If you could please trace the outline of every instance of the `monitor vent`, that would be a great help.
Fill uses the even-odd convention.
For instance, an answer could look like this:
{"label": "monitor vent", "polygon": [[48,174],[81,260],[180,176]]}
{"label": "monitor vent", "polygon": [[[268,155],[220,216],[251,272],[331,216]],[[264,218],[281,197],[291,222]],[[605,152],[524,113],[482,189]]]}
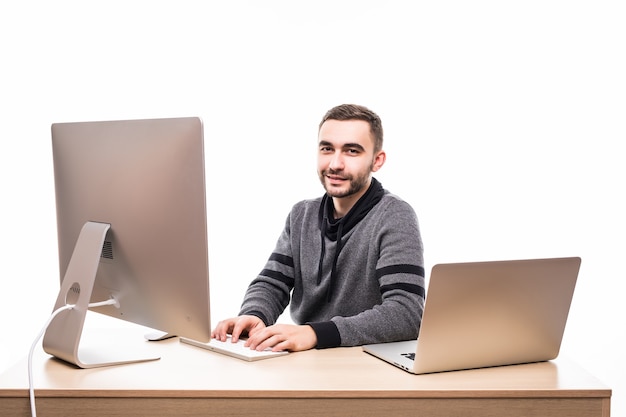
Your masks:
{"label": "monitor vent", "polygon": [[109,259],[113,260],[113,253],[112,242],[108,241],[104,241],[104,242],[101,254],[101,258]]}

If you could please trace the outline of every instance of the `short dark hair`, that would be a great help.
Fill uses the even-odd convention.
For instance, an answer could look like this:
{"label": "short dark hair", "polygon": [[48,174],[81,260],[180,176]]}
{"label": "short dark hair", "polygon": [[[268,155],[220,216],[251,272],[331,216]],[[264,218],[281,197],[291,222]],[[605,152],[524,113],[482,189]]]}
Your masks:
{"label": "short dark hair", "polygon": [[367,122],[370,126],[370,131],[374,140],[374,151],[375,153],[382,150],[383,142],[383,129],[381,120],[379,116],[368,108],[364,106],[352,104],[343,104],[335,107],[326,112],[319,125],[319,130],[326,120],[337,120],[341,121],[352,120],[362,120]]}

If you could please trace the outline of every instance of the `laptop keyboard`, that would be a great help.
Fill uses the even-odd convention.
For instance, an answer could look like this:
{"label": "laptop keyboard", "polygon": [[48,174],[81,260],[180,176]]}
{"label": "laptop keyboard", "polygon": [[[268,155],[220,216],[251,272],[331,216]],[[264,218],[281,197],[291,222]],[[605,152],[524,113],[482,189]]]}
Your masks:
{"label": "laptop keyboard", "polygon": [[405,357],[411,360],[415,360],[415,353],[413,352],[411,353],[404,353],[400,355],[404,357]]}

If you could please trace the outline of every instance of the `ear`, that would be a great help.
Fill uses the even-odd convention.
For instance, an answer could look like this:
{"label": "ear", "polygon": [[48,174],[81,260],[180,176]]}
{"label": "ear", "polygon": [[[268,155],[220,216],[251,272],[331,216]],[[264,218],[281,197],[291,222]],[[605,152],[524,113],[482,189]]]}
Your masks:
{"label": "ear", "polygon": [[386,153],[382,150],[376,154],[376,155],[373,161],[372,167],[371,171],[374,172],[378,171],[384,164],[386,160]]}

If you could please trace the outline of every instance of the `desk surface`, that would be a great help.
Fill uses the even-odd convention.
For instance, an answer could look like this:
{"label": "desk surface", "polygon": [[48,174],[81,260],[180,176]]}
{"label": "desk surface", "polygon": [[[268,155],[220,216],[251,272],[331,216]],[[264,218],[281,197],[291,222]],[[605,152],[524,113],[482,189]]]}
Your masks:
{"label": "desk surface", "polygon": [[[177,338],[159,342],[140,342],[145,351],[162,356],[158,361],[91,369],[77,369],[48,356],[42,351],[34,356],[33,371],[38,413],[41,417],[61,415],[79,406],[84,415],[130,416],[189,415],[280,415],[380,415],[393,409],[393,415],[414,415],[418,409],[431,415],[497,416],[609,416],[611,390],[578,366],[566,360],[424,375],[411,375],[365,353],[359,348],[341,348],[300,352],[255,362],[245,362],[182,343]],[[29,415],[27,362],[25,358],[0,376],[0,415]]]}

